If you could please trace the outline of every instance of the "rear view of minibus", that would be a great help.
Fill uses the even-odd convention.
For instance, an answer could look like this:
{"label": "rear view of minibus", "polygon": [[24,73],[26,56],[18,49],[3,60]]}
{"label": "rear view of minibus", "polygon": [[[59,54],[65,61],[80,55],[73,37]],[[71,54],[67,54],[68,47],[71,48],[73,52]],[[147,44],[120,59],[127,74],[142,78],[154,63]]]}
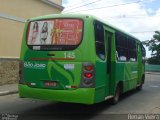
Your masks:
{"label": "rear view of minibus", "polygon": [[31,98],[47,100],[54,101],[69,102],[89,104],[94,104],[95,80],[95,68],[94,64],[95,56],[95,48],[94,50],[95,43],[93,40],[94,32],[93,25],[89,16],[60,15],[49,15],[30,19],[26,22],[22,42],[20,58],[20,67],[19,74],[20,78],[19,85],[19,93],[20,97],[25,98]]}

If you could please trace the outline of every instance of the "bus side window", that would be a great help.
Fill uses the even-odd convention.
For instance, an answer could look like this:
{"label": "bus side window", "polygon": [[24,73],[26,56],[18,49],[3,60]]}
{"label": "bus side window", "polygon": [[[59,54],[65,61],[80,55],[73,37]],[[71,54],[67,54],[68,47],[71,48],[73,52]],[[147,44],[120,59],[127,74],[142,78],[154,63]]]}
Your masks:
{"label": "bus side window", "polygon": [[116,52],[116,59],[119,60],[119,57],[117,49]]}
{"label": "bus side window", "polygon": [[125,35],[121,33],[117,32],[116,35],[116,50],[118,55],[117,60],[119,61],[121,61],[126,62],[124,61],[136,62],[137,60],[137,56],[136,43],[135,39],[132,38]]}
{"label": "bus side window", "polygon": [[95,35],[96,49],[96,53],[99,58],[103,60],[105,59],[105,50],[104,35],[104,30],[103,25],[99,22],[95,21],[94,27],[95,31]]}
{"label": "bus side window", "polygon": [[143,45],[141,45],[142,57],[142,63],[145,64],[145,59],[146,53],[145,49]]}
{"label": "bus side window", "polygon": [[128,54],[127,45],[127,37],[126,37],[123,35],[119,33],[116,33],[116,48],[117,54],[116,52],[117,56],[117,60],[120,61],[127,61],[127,52]]}
{"label": "bus side window", "polygon": [[136,41],[134,39],[130,38],[128,40],[128,52],[129,50],[128,59],[129,61],[133,62],[137,61],[137,54],[136,45]]}

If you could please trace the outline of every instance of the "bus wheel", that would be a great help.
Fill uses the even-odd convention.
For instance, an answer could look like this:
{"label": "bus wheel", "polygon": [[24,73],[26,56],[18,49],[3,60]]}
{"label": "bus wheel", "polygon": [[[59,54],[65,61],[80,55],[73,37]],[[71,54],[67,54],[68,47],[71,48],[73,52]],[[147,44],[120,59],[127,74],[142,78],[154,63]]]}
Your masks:
{"label": "bus wheel", "polygon": [[142,90],[143,84],[142,82],[137,88],[138,91]]}
{"label": "bus wheel", "polygon": [[111,105],[112,104],[114,105],[118,103],[120,96],[121,92],[121,88],[119,84],[116,89],[115,95],[114,96],[111,101]]}
{"label": "bus wheel", "polygon": [[145,76],[143,75],[141,79],[141,83],[140,84],[137,88],[137,90],[142,90],[144,81],[145,80]]}

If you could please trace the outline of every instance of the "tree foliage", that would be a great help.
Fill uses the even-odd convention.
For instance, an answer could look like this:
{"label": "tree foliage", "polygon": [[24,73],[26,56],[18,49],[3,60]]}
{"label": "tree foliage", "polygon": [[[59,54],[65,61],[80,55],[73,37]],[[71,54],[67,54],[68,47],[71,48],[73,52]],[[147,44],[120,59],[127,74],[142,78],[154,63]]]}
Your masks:
{"label": "tree foliage", "polygon": [[160,31],[155,31],[155,33],[151,39],[149,40],[144,41],[143,44],[149,48],[149,52],[150,50],[152,52],[151,56],[152,57],[148,59],[148,63],[153,64],[160,64]]}

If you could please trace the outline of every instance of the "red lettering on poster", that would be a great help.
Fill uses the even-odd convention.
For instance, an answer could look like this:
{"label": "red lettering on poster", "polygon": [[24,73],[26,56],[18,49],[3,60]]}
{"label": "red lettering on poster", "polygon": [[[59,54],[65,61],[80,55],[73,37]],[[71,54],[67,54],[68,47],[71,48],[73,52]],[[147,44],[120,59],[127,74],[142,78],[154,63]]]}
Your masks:
{"label": "red lettering on poster", "polygon": [[52,44],[55,45],[78,45],[80,43],[82,35],[82,27],[83,25],[82,20],[74,19],[55,19],[54,22],[54,26],[53,30],[54,29],[52,33]]}

